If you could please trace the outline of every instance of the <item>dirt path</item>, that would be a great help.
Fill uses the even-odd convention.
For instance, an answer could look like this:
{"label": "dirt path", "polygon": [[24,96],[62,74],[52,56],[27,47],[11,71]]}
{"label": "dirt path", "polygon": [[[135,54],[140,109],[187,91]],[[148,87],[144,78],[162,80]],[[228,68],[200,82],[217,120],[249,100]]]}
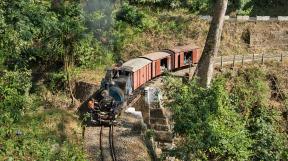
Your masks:
{"label": "dirt path", "polygon": [[[124,113],[119,120],[119,125],[114,127],[114,143],[116,156],[118,161],[147,161],[151,160],[149,155],[148,150],[144,142],[143,137],[141,134],[141,119],[131,115],[131,114]],[[100,131],[100,127],[87,127],[85,131],[85,147],[89,157],[88,159],[91,161],[101,161],[100,154],[99,137]],[[108,143],[109,128],[108,127],[104,128],[103,127],[102,144],[104,161],[108,161],[112,160],[110,156],[109,141]]]}

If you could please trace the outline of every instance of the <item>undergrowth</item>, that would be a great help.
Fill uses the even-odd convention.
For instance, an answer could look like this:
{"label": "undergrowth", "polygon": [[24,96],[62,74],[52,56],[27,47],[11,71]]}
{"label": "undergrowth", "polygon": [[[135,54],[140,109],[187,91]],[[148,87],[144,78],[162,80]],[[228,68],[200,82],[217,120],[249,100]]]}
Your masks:
{"label": "undergrowth", "polygon": [[4,71],[4,72],[0,79],[0,156],[0,160],[85,160],[86,156],[82,149],[82,145],[80,137],[81,132],[76,118],[73,114],[63,109],[62,111],[59,107],[47,106],[45,101],[41,94],[37,92],[31,93],[31,75],[30,71],[18,71],[14,72],[10,71]]}
{"label": "undergrowth", "polygon": [[[182,138],[177,144],[176,148],[170,151],[170,154],[184,160],[280,160],[286,160],[288,156],[287,152],[288,148],[287,128],[283,122],[288,122],[285,119],[285,110],[276,108],[271,103],[271,90],[267,76],[267,71],[261,67],[249,67],[243,68],[236,71],[229,71],[216,77],[211,88],[207,89],[200,88],[195,80],[187,84],[179,83],[178,80],[172,77],[167,77],[165,86],[167,98],[173,101],[168,101],[167,105],[173,111],[174,133]],[[278,103],[285,107],[285,99]]]}

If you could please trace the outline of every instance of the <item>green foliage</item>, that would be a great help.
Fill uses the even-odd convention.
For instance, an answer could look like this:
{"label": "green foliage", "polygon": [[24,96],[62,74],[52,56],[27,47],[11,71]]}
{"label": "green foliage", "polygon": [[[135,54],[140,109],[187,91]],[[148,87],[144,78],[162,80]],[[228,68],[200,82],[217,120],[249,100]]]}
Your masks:
{"label": "green foliage", "polygon": [[155,137],[155,131],[149,129],[148,131],[147,129],[146,136],[149,140],[150,139],[154,137]]}
{"label": "green foliage", "polygon": [[26,68],[24,67],[33,69],[42,66],[42,68],[46,67],[46,69],[58,67],[66,62],[78,64],[83,64],[80,57],[87,51],[91,55],[95,55],[95,51],[99,53],[99,46],[92,43],[97,40],[87,31],[85,20],[86,21],[84,12],[80,2],[77,1],[61,3],[57,5],[51,5],[52,2],[48,1],[41,1],[37,2],[28,0],[20,1],[19,0],[13,1],[4,0],[0,5],[0,14],[1,18],[0,27],[0,38],[1,55],[0,60],[4,62],[9,69]]}
{"label": "green foliage", "polygon": [[[5,55],[6,59],[7,65],[12,68],[17,67],[22,67],[26,65],[30,60],[34,60],[37,55],[35,50],[31,50],[33,45],[33,39],[37,39],[40,35],[40,31],[39,28],[41,21],[46,20],[40,16],[46,13],[45,12],[47,5],[36,5],[35,3],[31,3],[27,0],[23,1],[15,0],[17,1],[5,1],[5,0],[0,3],[1,17],[2,22],[0,27],[1,29],[0,35],[1,35],[0,45],[1,47],[1,54]],[[49,17],[49,15],[46,16]]]}
{"label": "green foliage", "polygon": [[249,125],[248,129],[250,130],[251,136],[251,138],[256,141],[255,142],[252,146],[253,154],[251,158],[253,160],[282,160],[287,159],[287,137],[286,135],[279,132],[279,126],[275,120],[279,120],[280,119],[276,117],[281,117],[281,114],[276,112],[275,110],[264,108],[259,107],[255,107],[252,112],[252,116],[249,121]]}
{"label": "green foliage", "polygon": [[116,16],[116,20],[121,21],[123,21],[131,25],[136,27],[143,28],[144,24],[143,21],[144,17],[144,13],[143,13],[136,8],[136,7],[126,4],[124,5],[123,5],[119,12],[118,12]]}
{"label": "green foliage", "polygon": [[93,32],[93,33],[97,39],[101,41],[101,38],[112,36],[110,35],[111,33],[110,32],[113,26],[114,18],[112,14],[113,14],[113,6],[115,2],[111,0],[88,0],[85,5],[84,7],[85,15],[85,19],[86,25],[89,31]]}
{"label": "green foliage", "polygon": [[0,160],[69,160],[84,160],[85,156],[79,143],[73,143],[68,140],[65,133],[64,125],[68,120],[66,119],[72,116],[68,112],[61,110],[40,110],[39,106],[43,106],[43,100],[38,96],[29,94],[31,86],[31,71],[4,71],[0,78],[0,125]]}
{"label": "green foliage", "polygon": [[270,91],[266,76],[263,70],[253,67],[254,68],[241,69],[235,73],[225,73],[225,79],[218,77],[214,80],[212,87],[208,89],[204,89],[200,87],[193,81],[187,84],[183,84],[173,78],[168,77],[166,81],[167,96],[173,100],[167,104],[173,110],[174,132],[184,139],[177,148],[170,152],[184,160],[279,160],[283,160],[287,159],[288,139],[280,122],[284,119],[281,112],[269,107]]}
{"label": "green foliage", "polygon": [[0,111],[1,115],[0,116],[0,120],[1,124],[6,124],[10,125],[20,120],[24,113],[26,111],[29,109],[30,103],[28,95],[28,93],[31,87],[31,74],[29,71],[19,72],[20,71],[13,72],[5,71],[3,75],[0,79]]}
{"label": "green foliage", "polygon": [[85,2],[84,11],[85,20],[85,24],[89,33],[86,40],[84,40],[84,45],[82,41],[79,45],[82,48],[86,48],[86,52],[82,52],[79,58],[81,66],[92,68],[97,67],[105,65],[105,66],[109,66],[116,60],[120,59],[118,47],[116,42],[118,41],[116,35],[114,28],[115,24],[115,12],[118,8],[114,7],[116,2],[112,0],[89,0]]}
{"label": "green foliage", "polygon": [[238,112],[242,113],[246,118],[250,116],[251,111],[253,106],[265,107],[267,106],[270,95],[269,91],[269,87],[266,81],[265,74],[265,73],[257,68],[251,68],[253,69],[246,70],[242,70],[238,71],[237,75],[238,76],[234,78],[233,83],[234,85],[231,91],[231,99],[234,106],[238,107]]}
{"label": "green foliage", "polygon": [[[236,15],[254,15],[252,16],[261,15],[268,15],[272,16],[287,15],[288,13],[286,9],[288,5],[288,1],[284,0],[229,0],[227,12],[227,14]],[[215,2],[215,0],[130,0],[128,1],[132,4],[146,6],[150,6],[158,8],[162,8],[177,9],[182,8],[189,9],[192,13],[201,14],[210,14],[213,10],[213,6]]]}
{"label": "green foliage", "polygon": [[190,11],[192,11],[194,13],[205,13],[209,12],[209,9],[211,9],[213,5],[213,2],[215,1],[211,0],[187,0],[187,2],[186,2],[189,7]]}
{"label": "green foliage", "polygon": [[171,107],[173,112],[173,119],[175,122],[174,132],[184,137],[185,139],[185,144],[180,147],[176,152],[181,159],[188,160],[206,160],[221,159],[233,160],[237,159],[244,160],[249,158],[251,152],[249,149],[251,145],[251,141],[247,136],[247,130],[245,130],[245,124],[238,113],[236,113],[234,107],[230,104],[228,94],[225,90],[224,85],[224,80],[218,78],[210,89],[204,89],[200,87],[193,81],[186,85],[182,84],[176,87],[172,84],[174,81],[169,80],[166,86],[169,90],[170,96],[175,99],[172,103],[169,103],[169,107]]}
{"label": "green foliage", "polygon": [[52,72],[48,74],[48,77],[45,83],[50,91],[52,91],[53,94],[55,94],[60,90],[65,90],[66,84],[67,82],[65,73],[61,72]]}
{"label": "green foliage", "polygon": [[87,38],[83,40],[78,43],[76,49],[79,54],[77,61],[78,61],[80,66],[87,68],[92,68],[102,66],[108,66],[113,64],[114,60],[114,54],[104,46],[98,41],[95,41],[94,37],[90,34],[91,35],[87,35]]}
{"label": "green foliage", "polygon": [[[16,124],[14,124],[9,128],[6,126],[0,128],[0,140],[1,144],[0,151],[0,159],[3,160],[13,159],[16,160],[79,160],[85,160],[85,156],[79,144],[68,139],[62,127],[65,127],[64,122],[65,124],[66,118],[70,117],[67,111],[61,110],[57,110],[54,109],[50,110],[45,110],[41,112],[28,113]],[[11,131],[9,135],[7,135],[7,131]]]}
{"label": "green foliage", "polygon": [[187,8],[194,13],[207,13],[212,6],[214,1],[212,0],[184,0],[186,1],[178,0],[139,0],[131,0],[129,1],[131,4],[135,4],[148,5],[163,8],[176,9],[183,8]]}
{"label": "green foliage", "polygon": [[270,95],[269,87],[266,80],[266,76],[264,72],[258,68],[248,68],[250,69],[242,70],[238,71],[237,76],[232,80],[233,84],[230,97],[236,107],[238,107],[239,113],[245,117],[247,124],[247,128],[250,134],[250,138],[254,140],[254,142],[252,145],[253,154],[251,157],[252,160],[278,160],[285,159],[285,153],[287,150],[287,144],[288,138],[278,130],[282,128],[277,124],[280,122],[282,115],[274,109],[270,109],[268,102]]}

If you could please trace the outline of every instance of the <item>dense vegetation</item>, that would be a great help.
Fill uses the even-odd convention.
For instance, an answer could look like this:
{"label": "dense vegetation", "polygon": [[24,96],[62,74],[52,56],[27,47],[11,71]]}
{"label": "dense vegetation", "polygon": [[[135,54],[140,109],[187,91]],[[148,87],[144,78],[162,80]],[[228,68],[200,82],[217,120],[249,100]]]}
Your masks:
{"label": "dense vegetation", "polygon": [[57,108],[45,105],[43,98],[38,96],[41,95],[40,91],[29,95],[32,86],[31,81],[31,71],[6,71],[1,73],[0,82],[0,131],[0,160],[85,160],[85,155],[81,147],[81,141],[79,136],[80,130],[77,126],[77,122],[75,121],[75,117],[68,112],[57,107]]}
{"label": "dense vegetation", "polygon": [[[94,54],[99,54],[100,50],[85,25],[84,11],[80,3],[76,1],[38,1],[24,0],[9,1],[3,0],[0,4],[0,58],[1,62],[0,81],[0,160],[84,160],[85,156],[81,146],[81,141],[77,133],[78,126],[74,116],[64,110],[60,110],[61,106],[57,107],[54,102],[47,99],[48,88],[55,94],[57,90],[65,89],[69,89],[71,84],[66,80],[71,80],[70,76],[74,65],[84,65],[89,62],[83,58],[84,54],[94,51],[90,56]],[[73,129],[69,126],[73,123]],[[63,100],[68,98],[63,96]]]}
{"label": "dense vegetation", "polygon": [[175,123],[174,132],[184,139],[178,143],[179,146],[170,153],[184,160],[286,160],[288,156],[288,144],[287,130],[285,124],[285,114],[287,111],[287,103],[285,106],[285,100],[281,99],[281,106],[275,106],[268,100],[271,100],[271,92],[265,72],[256,67],[245,69],[241,69],[236,72],[229,72],[215,79],[210,89],[204,89],[200,87],[193,81],[187,84],[183,84],[176,82],[174,78],[168,78],[166,89],[169,89],[168,98],[175,98],[168,105],[173,110],[173,120]]}
{"label": "dense vegetation", "polygon": [[[228,5],[228,9],[227,14],[236,15],[254,15],[252,16],[259,15],[272,15],[270,16],[286,15],[288,14],[285,10],[286,7],[287,9],[288,3],[286,0],[230,0]],[[142,5],[144,6],[148,5],[156,7],[174,9],[185,8],[194,13],[206,14],[210,14],[213,9],[213,5],[215,2],[215,0],[129,0],[130,3],[135,4]]]}
{"label": "dense vegetation", "polygon": [[[207,32],[207,23],[198,20],[195,14],[208,14],[213,4],[213,0],[123,0],[121,5],[120,1],[108,0],[69,1],[59,0],[43,0],[39,1],[29,0],[1,0],[0,5],[0,142],[0,160],[85,160],[77,129],[79,127],[74,115],[67,111],[67,107],[72,106],[70,100],[73,96],[73,80],[78,79],[83,79],[95,82],[100,80],[103,74],[103,69],[121,59],[126,60],[146,52],[186,43],[188,38],[195,39],[203,41]],[[200,140],[195,144],[199,147],[183,146],[185,154],[192,150],[195,158],[213,157],[218,156],[222,158],[257,158],[258,156],[280,158],[284,156],[282,144],[278,138],[283,136],[277,134],[271,144],[272,149],[265,149],[270,137],[275,136],[270,132],[275,128],[271,113],[262,109],[258,110],[252,108],[255,102],[266,108],[265,102],[257,102],[258,98],[249,101],[242,112],[234,109],[243,103],[238,101],[250,98],[250,93],[255,90],[250,87],[248,91],[242,91],[249,83],[244,84],[227,93],[224,89],[223,84],[226,80],[217,81],[212,89],[206,90],[198,88],[194,83],[179,86],[184,97],[190,98],[196,105],[192,107],[189,103],[179,105],[175,116],[182,113],[183,107],[189,107],[185,110],[195,110],[198,106],[204,109],[205,114],[192,112],[186,119],[201,115],[201,120],[193,120],[195,127],[207,125],[207,128],[190,133],[194,127],[179,124],[184,120],[178,119],[179,123],[175,128],[179,134],[191,134],[190,141],[196,137]],[[287,15],[287,2],[283,0],[262,1],[256,0],[230,0],[229,14],[244,14],[255,15],[268,14]],[[223,124],[221,118],[210,120],[217,115],[224,117],[226,122],[235,122],[235,128]],[[240,144],[235,147],[231,145],[237,143],[237,139],[243,140],[246,144]],[[212,137],[207,144],[202,144],[207,135]],[[209,99],[199,102],[194,99],[200,99],[202,95]],[[267,138],[265,142],[254,142],[261,137]],[[190,95],[192,88],[196,95]],[[179,156],[187,156],[174,151]],[[211,102],[215,102],[210,110]],[[238,80],[240,84],[246,81]],[[229,132],[224,134],[223,129]],[[255,157],[252,152],[258,153]],[[202,134],[195,136],[196,132]],[[268,126],[265,122],[271,122]],[[230,133],[236,136],[231,137]],[[72,123],[74,128],[70,128]]]}

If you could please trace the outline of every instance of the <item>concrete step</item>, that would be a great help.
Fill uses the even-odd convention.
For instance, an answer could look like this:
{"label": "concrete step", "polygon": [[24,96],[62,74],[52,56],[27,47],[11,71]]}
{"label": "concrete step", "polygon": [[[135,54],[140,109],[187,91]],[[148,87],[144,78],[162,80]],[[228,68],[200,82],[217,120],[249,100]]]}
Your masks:
{"label": "concrete step", "polygon": [[168,120],[165,118],[160,118],[150,117],[150,124],[159,124],[168,125]]}
{"label": "concrete step", "polygon": [[164,112],[162,108],[158,108],[154,109],[150,109],[150,117],[159,118],[167,118],[164,116]]}
{"label": "concrete step", "polygon": [[160,142],[172,143],[173,141],[173,136],[172,132],[168,131],[170,132],[166,131],[159,131],[155,130],[154,133],[155,131],[155,141]]}
{"label": "concrete step", "polygon": [[158,131],[169,131],[170,129],[168,125],[155,124],[151,124],[151,128]]}

